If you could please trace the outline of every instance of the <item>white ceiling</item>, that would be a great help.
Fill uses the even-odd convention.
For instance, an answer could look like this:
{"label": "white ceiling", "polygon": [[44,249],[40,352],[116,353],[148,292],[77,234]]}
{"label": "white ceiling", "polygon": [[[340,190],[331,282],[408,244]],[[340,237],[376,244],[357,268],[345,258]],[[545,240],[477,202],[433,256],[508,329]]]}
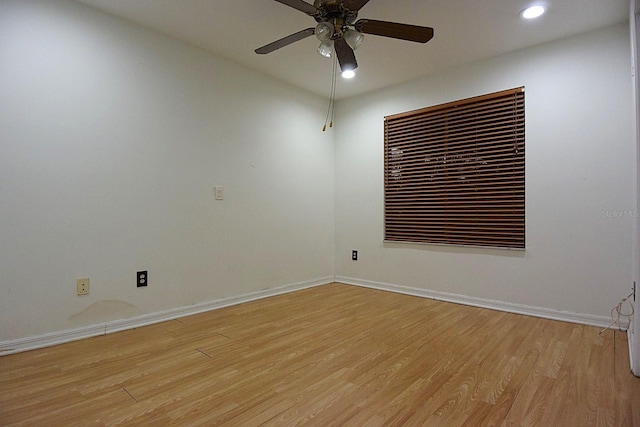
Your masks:
{"label": "white ceiling", "polygon": [[[629,13],[629,0],[547,0],[548,13],[535,22],[525,22],[519,18],[519,11],[536,0],[372,0],[360,11],[359,17],[434,27],[435,37],[427,45],[368,35],[356,54],[359,65],[358,74],[352,81],[339,81],[337,98],[344,98],[406,81],[463,64],[627,21]],[[314,26],[316,21],[303,13],[272,0],[76,0],[83,3],[169,35],[231,60],[322,96],[329,96],[332,61],[322,58],[315,52],[319,43],[315,37],[310,37],[267,55],[256,55],[254,49],[300,30]]]}

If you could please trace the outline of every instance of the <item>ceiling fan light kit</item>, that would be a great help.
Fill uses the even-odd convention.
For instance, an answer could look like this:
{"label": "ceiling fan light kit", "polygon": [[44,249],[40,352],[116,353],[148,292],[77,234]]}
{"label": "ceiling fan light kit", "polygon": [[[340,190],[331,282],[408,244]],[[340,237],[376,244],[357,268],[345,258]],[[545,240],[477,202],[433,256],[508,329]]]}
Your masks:
{"label": "ceiling fan light kit", "polygon": [[369,34],[422,43],[426,43],[433,38],[434,32],[433,28],[384,21],[365,19],[357,20],[359,10],[367,4],[370,0],[315,0],[312,5],[303,0],[274,0],[304,13],[315,19],[317,23],[315,27],[303,30],[259,48],[254,51],[259,54],[267,54],[314,34],[321,43],[317,50],[320,55],[330,59],[335,51],[342,73],[348,75],[355,71],[358,66],[354,52],[362,43],[364,39],[364,34]]}

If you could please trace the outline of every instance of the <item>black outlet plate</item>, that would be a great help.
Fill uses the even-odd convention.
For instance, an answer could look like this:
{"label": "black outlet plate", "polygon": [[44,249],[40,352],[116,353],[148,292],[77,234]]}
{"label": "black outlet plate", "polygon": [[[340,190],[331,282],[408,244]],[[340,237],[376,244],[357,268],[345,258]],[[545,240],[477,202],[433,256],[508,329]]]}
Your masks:
{"label": "black outlet plate", "polygon": [[358,251],[356,250],[352,250],[352,259],[353,261],[357,261],[358,259]]}
{"label": "black outlet plate", "polygon": [[137,274],[137,287],[146,287],[148,284],[148,272],[146,271],[138,271]]}

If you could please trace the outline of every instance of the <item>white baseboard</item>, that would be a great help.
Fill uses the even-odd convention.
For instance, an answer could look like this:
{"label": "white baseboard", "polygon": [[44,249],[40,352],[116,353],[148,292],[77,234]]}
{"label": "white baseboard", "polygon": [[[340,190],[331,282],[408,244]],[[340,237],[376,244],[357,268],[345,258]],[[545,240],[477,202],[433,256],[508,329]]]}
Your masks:
{"label": "white baseboard", "polygon": [[142,315],[130,318],[101,323],[70,330],[59,331],[45,334],[0,342],[0,355],[6,355],[50,346],[92,337],[145,326],[170,320],[265,298],[334,282],[333,275],[315,280],[295,283],[250,293],[172,309]]}
{"label": "white baseboard", "polygon": [[628,331],[628,347],[630,364],[630,368],[634,375],[639,376],[640,376],[640,372],[636,372],[634,348],[635,336],[635,335],[630,328],[630,331]]}
{"label": "white baseboard", "polygon": [[295,283],[264,290],[187,306],[142,315],[130,318],[96,324],[78,328],[0,342],[0,355],[6,355],[49,346],[140,327],[256,300],[335,282],[432,299],[501,311],[600,327],[606,327],[610,322],[609,317],[583,314],[524,305],[448,293],[341,276],[330,276],[310,281]]}
{"label": "white baseboard", "polygon": [[[628,344],[630,367],[631,371],[636,377],[640,377],[640,365],[635,349],[637,349],[636,341],[638,337],[635,326],[636,326],[635,319],[633,319],[629,329],[628,334]],[[636,311],[637,314],[637,308]]]}
{"label": "white baseboard", "polygon": [[611,318],[604,316],[599,316],[555,310],[541,307],[530,306],[455,294],[410,287],[405,286],[340,276],[336,276],[334,281],[342,283],[387,291],[454,303],[531,316],[574,323],[600,327],[604,328],[611,323]]}

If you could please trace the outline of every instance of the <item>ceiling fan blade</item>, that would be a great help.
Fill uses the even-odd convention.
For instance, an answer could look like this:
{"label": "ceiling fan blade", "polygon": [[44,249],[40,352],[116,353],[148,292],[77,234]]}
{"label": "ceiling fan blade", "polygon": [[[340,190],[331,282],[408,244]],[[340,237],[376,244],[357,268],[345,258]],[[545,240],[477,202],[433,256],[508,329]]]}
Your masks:
{"label": "ceiling fan blade", "polygon": [[274,0],[291,7],[312,16],[318,13],[318,9],[314,6],[302,0]]}
{"label": "ceiling fan blade", "polygon": [[352,11],[358,11],[363,7],[370,1],[368,0],[343,0],[343,5],[348,9]]}
{"label": "ceiling fan blade", "polygon": [[334,48],[342,71],[355,70],[358,66],[355,56],[354,52],[350,46],[347,43],[344,38],[340,38],[334,41]]}
{"label": "ceiling fan blade", "polygon": [[383,21],[365,19],[361,19],[355,23],[355,29],[360,32],[367,34],[371,34],[381,36],[423,43],[427,42],[433,38],[434,32],[433,28]]}
{"label": "ceiling fan blade", "polygon": [[309,28],[296,33],[295,33],[271,43],[257,49],[254,51],[258,54],[267,54],[298,41],[303,39],[314,34],[315,32],[315,28]]}

